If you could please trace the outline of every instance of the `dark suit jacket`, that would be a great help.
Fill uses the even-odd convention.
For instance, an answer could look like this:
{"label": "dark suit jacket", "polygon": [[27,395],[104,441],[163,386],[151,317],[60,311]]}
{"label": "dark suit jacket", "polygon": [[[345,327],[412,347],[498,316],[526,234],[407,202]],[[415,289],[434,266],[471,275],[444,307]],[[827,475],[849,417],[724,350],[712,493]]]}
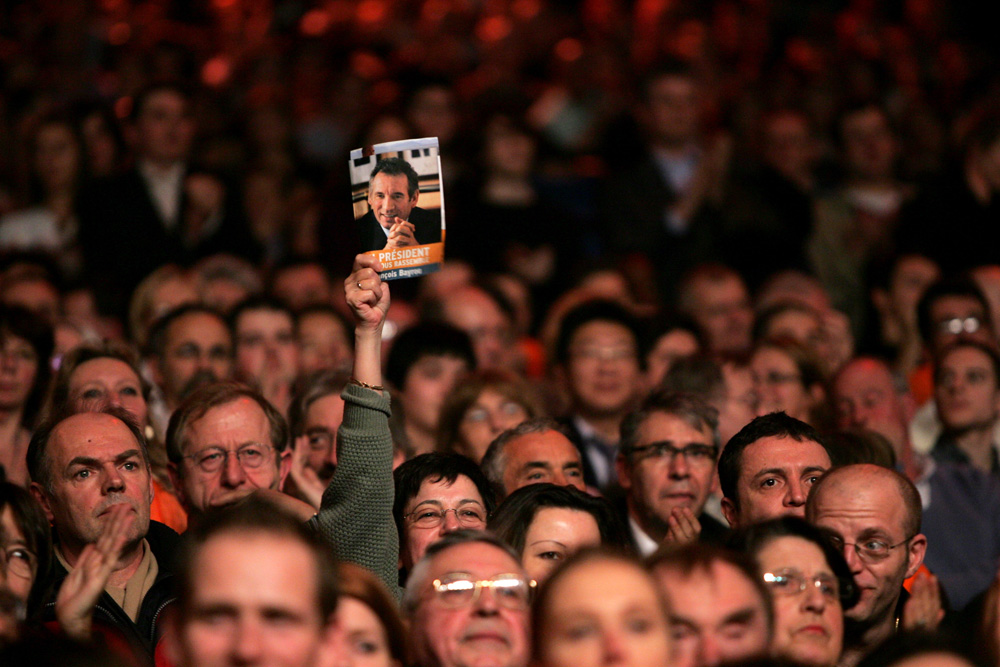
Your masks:
{"label": "dark suit jacket", "polygon": [[[706,512],[702,511],[698,518],[701,527],[701,531],[698,539],[698,543],[718,546],[725,546],[732,531],[727,527]],[[606,496],[618,514],[630,540],[633,551],[638,554],[638,548],[629,523],[629,515],[626,494],[625,490],[616,484],[608,492]]]}
{"label": "dark suit jacket", "polygon": [[128,298],[138,283],[153,270],[166,263],[188,264],[205,256],[219,252],[230,252],[253,259],[254,245],[239,208],[240,195],[228,186],[221,225],[211,233],[193,243],[185,242],[183,226],[184,197],[180,191],[179,220],[174,229],[168,229],[154,204],[144,179],[135,167],[122,173],[92,183],[81,192],[77,210],[80,222],[80,239],[88,278],[104,307],[117,314],[124,314]]}
{"label": "dark suit jacket", "polygon": [[[441,221],[439,209],[423,209],[415,206],[410,212],[409,221],[415,226],[415,236],[418,244],[424,244],[437,243],[441,241]],[[362,251],[382,250],[385,246],[387,241],[386,235],[375,218],[373,213],[370,209],[367,214],[357,221],[361,240]]]}
{"label": "dark suit jacket", "polygon": [[657,272],[662,296],[671,298],[678,282],[685,272],[702,262],[721,259],[721,252],[718,246],[720,221],[719,213],[704,203],[690,221],[686,232],[679,234],[669,232],[665,223],[667,209],[678,201],[678,195],[666,180],[652,155],[639,157],[632,166],[609,179],[603,202],[602,220],[605,238],[610,250],[619,255],[643,254],[648,258]]}

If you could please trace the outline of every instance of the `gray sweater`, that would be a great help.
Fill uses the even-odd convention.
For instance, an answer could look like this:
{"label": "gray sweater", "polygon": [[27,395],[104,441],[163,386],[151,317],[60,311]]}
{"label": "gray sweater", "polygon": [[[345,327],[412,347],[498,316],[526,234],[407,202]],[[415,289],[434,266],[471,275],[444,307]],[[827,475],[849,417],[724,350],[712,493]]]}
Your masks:
{"label": "gray sweater", "polygon": [[343,420],[338,432],[338,456],[336,472],[324,493],[319,512],[309,523],[334,550],[340,560],[357,564],[375,573],[398,600],[403,591],[398,584],[398,536],[392,513],[394,494],[394,482],[392,466],[393,448],[388,422],[391,411],[389,396],[348,383],[342,394],[345,404]]}

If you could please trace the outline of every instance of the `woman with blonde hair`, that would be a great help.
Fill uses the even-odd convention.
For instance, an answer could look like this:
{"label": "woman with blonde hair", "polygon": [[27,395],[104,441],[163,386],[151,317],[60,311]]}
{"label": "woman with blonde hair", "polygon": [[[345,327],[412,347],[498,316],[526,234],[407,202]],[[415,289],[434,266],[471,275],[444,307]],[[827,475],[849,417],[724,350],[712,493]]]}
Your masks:
{"label": "woman with blonde hair", "polygon": [[165,446],[157,440],[149,419],[148,401],[151,387],[140,374],[138,356],[132,348],[122,344],[109,342],[103,344],[78,347],[64,357],[52,384],[45,410],[46,415],[51,416],[65,410],[76,412],[94,411],[109,405],[121,407],[133,415],[139,427],[146,434],[154,495],[151,507],[151,518],[169,526],[178,532],[183,532],[187,525],[186,513],[173,493],[170,478],[167,472],[167,459]]}

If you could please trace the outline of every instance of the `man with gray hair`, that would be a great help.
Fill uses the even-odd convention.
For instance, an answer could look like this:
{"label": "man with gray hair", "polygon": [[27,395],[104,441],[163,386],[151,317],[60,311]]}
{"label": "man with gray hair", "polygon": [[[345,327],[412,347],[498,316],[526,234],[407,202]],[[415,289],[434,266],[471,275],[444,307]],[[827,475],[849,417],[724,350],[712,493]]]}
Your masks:
{"label": "man with gray hair", "polygon": [[581,490],[586,489],[583,479],[583,468],[579,451],[562,431],[557,421],[546,418],[537,418],[524,422],[502,433],[491,443],[482,460],[481,467],[501,499],[521,487],[546,482],[562,486],[572,486]]}
{"label": "man with gray hair", "polygon": [[526,667],[529,657],[529,605],[532,586],[515,553],[497,538],[487,533],[473,530],[460,530],[451,533],[429,546],[424,556],[412,570],[403,599],[402,611],[410,624],[409,647],[413,667],[472,667],[488,664],[492,667]]}
{"label": "man with gray hair", "polygon": [[664,541],[679,544],[700,541],[722,543],[729,532],[722,524],[703,512],[708,495],[715,485],[715,469],[718,452],[718,412],[701,399],[691,394],[658,391],[650,395],[637,410],[623,420],[616,468],[619,483],[624,490],[628,524],[637,552],[644,556],[652,555]]}

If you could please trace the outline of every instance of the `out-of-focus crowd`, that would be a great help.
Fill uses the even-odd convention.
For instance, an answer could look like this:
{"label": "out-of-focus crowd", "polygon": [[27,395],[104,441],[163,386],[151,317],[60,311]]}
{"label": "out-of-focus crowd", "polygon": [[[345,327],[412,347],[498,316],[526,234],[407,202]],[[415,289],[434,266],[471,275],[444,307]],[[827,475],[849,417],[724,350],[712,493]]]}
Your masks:
{"label": "out-of-focus crowd", "polygon": [[[861,665],[1000,665],[1000,91],[988,9],[972,3],[607,0],[560,1],[214,0],[205,3],[59,0],[0,6],[0,665],[259,665],[363,667],[708,667],[720,664]],[[446,262],[418,280],[381,281],[379,261],[361,251],[347,167],[349,149],[415,137],[438,137],[442,153]]]}

